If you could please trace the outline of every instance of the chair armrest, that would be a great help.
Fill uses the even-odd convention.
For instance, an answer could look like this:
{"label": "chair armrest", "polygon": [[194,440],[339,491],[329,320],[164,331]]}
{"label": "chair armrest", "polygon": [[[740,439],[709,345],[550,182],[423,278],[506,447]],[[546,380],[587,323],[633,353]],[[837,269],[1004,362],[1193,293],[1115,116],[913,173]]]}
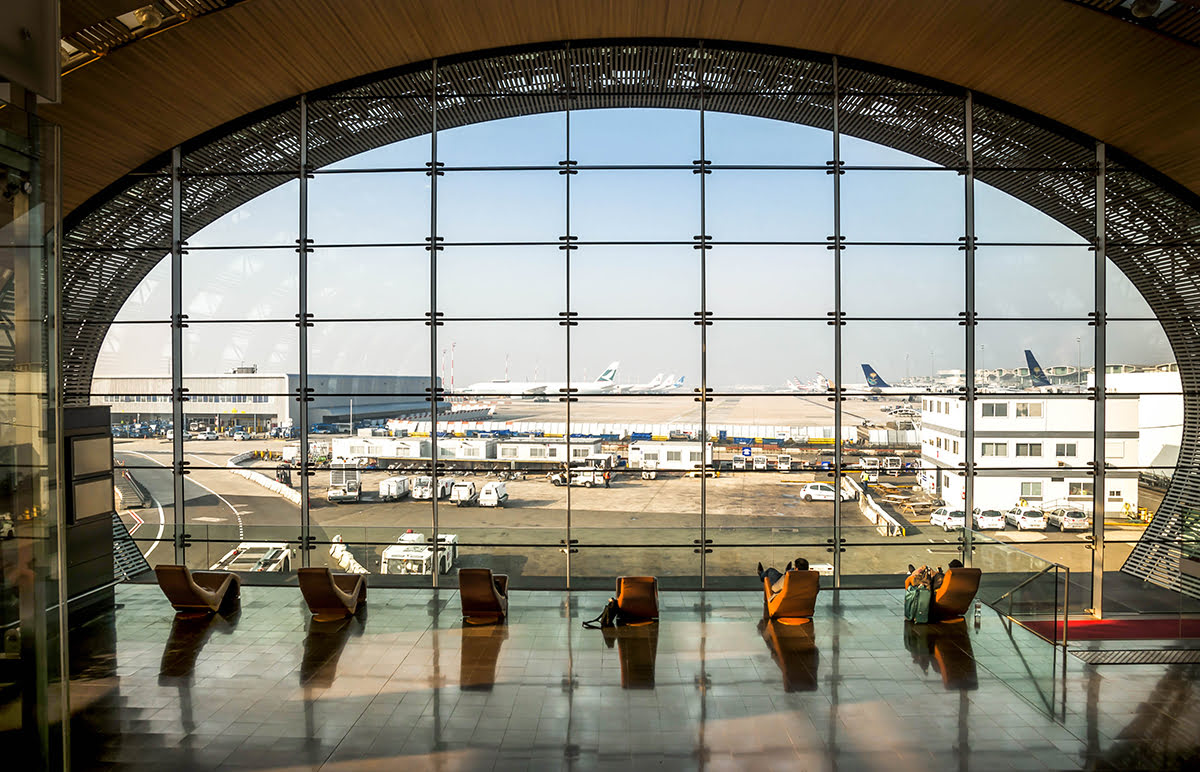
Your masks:
{"label": "chair armrest", "polygon": [[356,594],[359,588],[359,583],[364,580],[361,574],[343,574],[333,573],[332,578],[335,586],[344,593],[352,596]]}
{"label": "chair armrest", "polygon": [[190,573],[193,581],[202,588],[211,592],[216,592],[222,589],[228,580],[240,585],[240,581],[236,575],[231,572],[221,571],[195,571]]}
{"label": "chair armrest", "polygon": [[507,593],[508,575],[494,574],[493,577],[495,588],[500,595],[506,597]]}

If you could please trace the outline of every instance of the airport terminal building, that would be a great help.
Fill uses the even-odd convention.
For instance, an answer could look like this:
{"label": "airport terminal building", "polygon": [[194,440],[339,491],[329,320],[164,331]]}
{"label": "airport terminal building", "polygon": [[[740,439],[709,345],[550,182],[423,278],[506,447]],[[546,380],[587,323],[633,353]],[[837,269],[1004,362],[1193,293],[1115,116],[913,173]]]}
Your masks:
{"label": "airport terminal building", "polygon": [[[235,425],[261,429],[299,426],[299,378],[297,374],[257,372],[256,368],[245,368],[247,372],[186,376],[182,380],[186,390],[185,415],[189,421],[213,428]],[[430,403],[421,394],[429,389],[430,379],[417,376],[340,375],[308,374],[308,381],[313,397],[308,406],[309,423],[346,423],[369,419],[428,416]],[[169,422],[172,418],[172,379],[162,376],[112,375],[95,377],[91,402],[95,405],[109,405],[114,425],[151,421]]]}

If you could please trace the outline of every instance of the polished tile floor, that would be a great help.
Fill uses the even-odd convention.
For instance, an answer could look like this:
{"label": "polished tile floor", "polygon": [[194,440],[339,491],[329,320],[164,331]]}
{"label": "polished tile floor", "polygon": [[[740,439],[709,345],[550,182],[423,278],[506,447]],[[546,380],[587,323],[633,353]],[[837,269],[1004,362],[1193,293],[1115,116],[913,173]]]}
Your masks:
{"label": "polished tile floor", "polygon": [[580,622],[599,612],[605,593],[513,592],[508,625],[463,628],[455,592],[376,590],[360,617],[330,625],[311,622],[296,588],[245,587],[241,612],[232,618],[175,619],[157,587],[129,585],[117,590],[118,609],[74,635],[89,651],[76,657],[79,676],[72,681],[74,766],[78,769],[406,770],[579,769],[865,769],[869,770],[1004,769],[1190,769],[1200,762],[1200,665],[1088,667],[986,609],[980,624],[905,625],[900,592],[886,590],[822,591],[814,623],[800,628],[761,623],[761,601],[754,593],[663,593],[660,623],[610,632],[581,629]]}

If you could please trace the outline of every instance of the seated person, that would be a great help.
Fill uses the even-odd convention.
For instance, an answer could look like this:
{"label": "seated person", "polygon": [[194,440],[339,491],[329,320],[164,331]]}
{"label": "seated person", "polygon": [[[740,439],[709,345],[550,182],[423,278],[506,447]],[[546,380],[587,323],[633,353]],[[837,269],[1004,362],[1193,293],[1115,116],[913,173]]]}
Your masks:
{"label": "seated person", "polygon": [[785,573],[792,570],[805,571],[809,570],[809,564],[808,560],[802,557],[797,557],[793,562],[789,562],[782,572],[773,567],[764,568],[760,561],[757,566],[758,576],[760,580],[769,579],[772,587],[773,592],[778,591],[780,583]]}
{"label": "seated person", "polygon": [[[916,567],[909,563],[909,575],[905,582],[906,588],[915,584],[925,586],[934,591],[940,588],[944,580],[945,573],[940,566],[935,571],[928,566]],[[952,559],[947,566],[951,569],[963,567],[963,563],[957,559]]]}

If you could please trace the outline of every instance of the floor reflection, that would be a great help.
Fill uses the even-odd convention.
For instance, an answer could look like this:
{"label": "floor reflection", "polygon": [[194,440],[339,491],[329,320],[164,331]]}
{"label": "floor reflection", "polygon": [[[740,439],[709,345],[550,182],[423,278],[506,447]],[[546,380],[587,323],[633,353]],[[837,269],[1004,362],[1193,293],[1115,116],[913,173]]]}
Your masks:
{"label": "floor reflection", "polygon": [[602,635],[608,648],[617,647],[621,670],[621,686],[625,689],[653,689],[655,685],[655,670],[658,646],[659,622],[644,624],[602,628]]}
{"label": "floor reflection", "polygon": [[336,679],[338,663],[350,635],[362,636],[367,614],[365,605],[356,615],[332,620],[321,621],[314,617],[310,618],[308,629],[304,642],[304,651],[300,669],[300,684],[307,687],[331,687]]}
{"label": "floor reflection", "polygon": [[927,673],[931,665],[940,674],[945,690],[973,690],[978,688],[978,677],[971,640],[965,620],[944,623],[918,624],[906,620],[904,630],[904,644],[915,662]]}
{"label": "floor reflection", "polygon": [[491,690],[496,682],[496,669],[502,645],[508,637],[508,626],[502,624],[487,626],[464,626],[461,630],[462,635],[460,665],[460,688],[464,690]]}
{"label": "floor reflection", "polygon": [[193,732],[196,727],[192,695],[192,685],[195,679],[195,669],[198,656],[215,631],[229,636],[235,632],[241,613],[236,610],[227,615],[211,614],[179,613],[173,619],[170,633],[161,657],[158,679],[160,686],[177,686],[180,703],[180,721],[184,732]]}
{"label": "floor reflection", "polygon": [[771,651],[772,656],[782,672],[784,691],[789,692],[815,691],[818,686],[819,654],[815,639],[814,624],[810,619],[798,624],[792,624],[776,619],[761,619],[757,628]]}

